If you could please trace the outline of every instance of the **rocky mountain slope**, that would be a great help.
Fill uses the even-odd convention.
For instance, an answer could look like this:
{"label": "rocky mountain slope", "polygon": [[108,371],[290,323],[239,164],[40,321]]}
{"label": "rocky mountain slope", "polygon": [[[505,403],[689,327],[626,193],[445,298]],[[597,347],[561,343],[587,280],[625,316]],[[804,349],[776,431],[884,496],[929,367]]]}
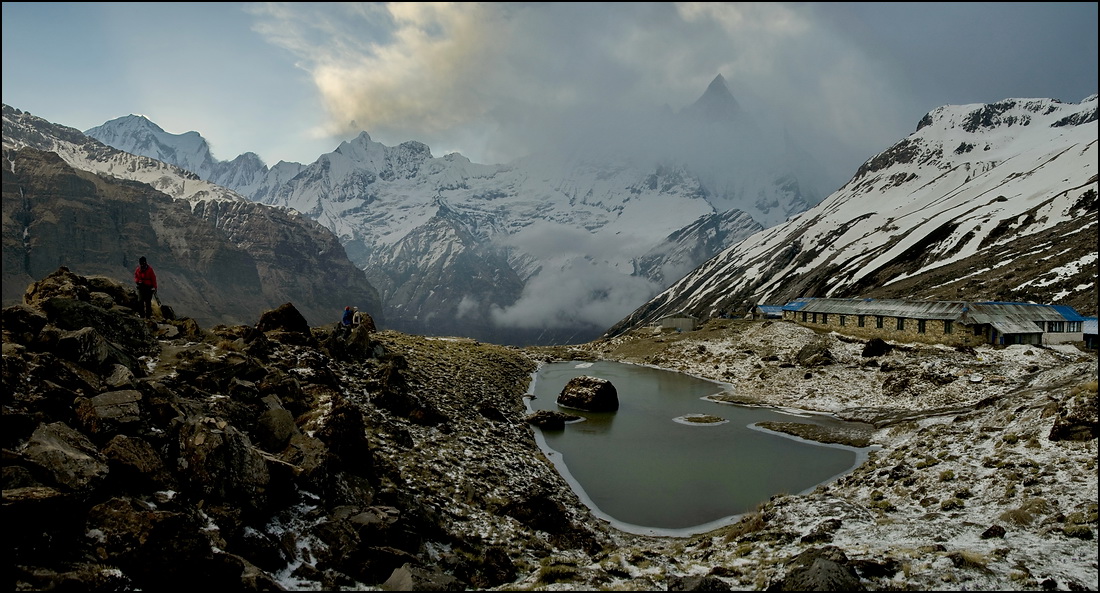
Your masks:
{"label": "rocky mountain slope", "polygon": [[1097,99],[1095,95],[1075,105],[1047,99],[1011,99],[988,105],[945,106],[928,113],[912,135],[864,163],[851,181],[820,204],[785,223],[760,232],[714,257],[612,327],[608,335],[641,326],[669,313],[684,311],[706,319],[723,311],[746,311],[756,304],[783,304],[796,297],[922,298],[944,300],[997,300],[1066,304],[1089,316],[1097,313],[1097,168],[1098,156]]}
{"label": "rocky mountain slope", "polygon": [[[579,346],[523,350],[460,339],[415,336],[361,326],[346,340],[335,338],[332,326],[311,327],[291,305],[259,313],[256,323],[205,329],[186,317],[145,322],[132,312],[137,296],[128,284],[59,270],[27,289],[23,304],[3,309],[4,537],[10,587],[17,590],[58,588],[145,590],[167,586],[246,590],[738,590],[1081,590],[1097,588],[1097,362],[1095,352],[1025,346],[956,350],[898,343],[881,348],[782,322],[714,320],[694,332],[637,331]],[[851,474],[801,495],[780,492],[735,523],[694,537],[668,538],[622,534],[592,515],[538,447],[522,398],[538,362],[558,358],[606,358],[661,366],[726,381],[741,404],[798,407],[862,421],[875,452]],[[773,429],[806,434],[796,421]],[[805,435],[825,441],[854,435]]]}
{"label": "rocky mountain slope", "polygon": [[812,158],[798,152],[794,139],[776,140],[740,107],[719,75],[695,103],[676,113],[656,114],[629,139],[599,138],[503,164],[479,165],[456,153],[435,157],[428,146],[414,140],[391,147],[373,141],[366,132],[302,167],[283,162],[269,170],[244,155],[228,163],[214,162],[205,143],[196,133],[170,135],[146,119],[130,115],[88,130],[88,134],[114,147],[178,165],[263,203],[294,209],[330,228],[379,292],[390,328],[428,335],[462,335],[499,343],[557,343],[590,339],[715,253],[806,208],[828,192],[811,184]]}
{"label": "rocky mountain slope", "polygon": [[128,282],[140,256],[147,256],[158,274],[161,299],[208,326],[220,323],[235,325],[255,315],[254,311],[292,302],[312,324],[338,319],[344,307],[353,304],[383,320],[378,293],[349,259],[334,235],[316,222],[286,210],[260,205],[162,162],[117,151],[72,131],[4,106],[3,235],[3,295],[5,306],[19,302],[25,286],[64,265],[81,274],[103,275]]}

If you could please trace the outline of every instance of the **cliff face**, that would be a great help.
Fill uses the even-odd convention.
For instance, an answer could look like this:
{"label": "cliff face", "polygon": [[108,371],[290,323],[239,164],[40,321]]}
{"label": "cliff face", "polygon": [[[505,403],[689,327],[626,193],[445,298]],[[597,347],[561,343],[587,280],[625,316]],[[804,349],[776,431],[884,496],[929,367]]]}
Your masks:
{"label": "cliff face", "polygon": [[70,167],[57,154],[28,148],[4,153],[9,164],[3,171],[3,297],[5,306],[20,302],[23,288],[64,265],[77,274],[106,276],[130,284],[138,257],[145,255],[158,274],[160,300],[188,314],[202,325],[253,323],[258,312],[291,301],[314,326],[337,321],[345,305],[356,305],[382,323],[378,294],[348,258],[336,238],[315,222],[289,212],[248,202],[213,199],[189,201],[175,200],[145,184],[98,175]]}

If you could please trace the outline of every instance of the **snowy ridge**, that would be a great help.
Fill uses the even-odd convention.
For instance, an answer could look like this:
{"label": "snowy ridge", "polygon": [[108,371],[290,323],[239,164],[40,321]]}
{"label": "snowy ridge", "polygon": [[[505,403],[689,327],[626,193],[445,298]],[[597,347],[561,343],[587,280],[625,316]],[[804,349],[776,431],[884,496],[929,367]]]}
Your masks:
{"label": "snowy ridge", "polygon": [[[1081,285],[1095,297],[1097,154],[1097,98],[1095,94],[1078,105],[1046,99],[1012,99],[989,105],[946,106],[929,112],[912,135],[866,162],[850,182],[815,207],[778,226],[760,232],[714,257],[637,311],[617,327],[632,326],[681,309],[707,316],[727,308],[761,303],[780,304],[798,296],[868,296],[869,291],[928,276],[949,267],[1039,239],[1059,228],[1061,233],[1083,233],[1087,244],[1079,265],[1067,268],[1092,274],[1093,282]],[[1044,247],[1034,247],[1035,253],[1058,253],[1050,239]],[[1039,286],[1039,282],[1014,283],[1016,287]],[[1071,294],[1051,293],[1048,298],[1069,298]]]}
{"label": "snowy ridge", "polygon": [[[56,153],[72,167],[122,179],[144,183],[176,199],[188,201],[193,209],[200,203],[207,200],[224,201],[250,201],[246,197],[234,191],[199,178],[195,173],[167,162],[118,150],[85,135],[74,129],[54,124],[25,112],[3,105],[3,146],[5,150],[16,150],[25,146]],[[133,124],[134,115],[127,122]]]}

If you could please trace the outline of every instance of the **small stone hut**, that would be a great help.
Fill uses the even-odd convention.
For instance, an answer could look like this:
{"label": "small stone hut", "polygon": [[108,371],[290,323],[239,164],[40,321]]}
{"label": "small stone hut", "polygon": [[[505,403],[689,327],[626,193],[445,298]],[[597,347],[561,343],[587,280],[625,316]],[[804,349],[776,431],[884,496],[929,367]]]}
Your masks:
{"label": "small stone hut", "polygon": [[699,319],[689,314],[683,312],[679,312],[664,317],[657,321],[662,329],[674,329],[678,331],[694,331],[698,326]]}

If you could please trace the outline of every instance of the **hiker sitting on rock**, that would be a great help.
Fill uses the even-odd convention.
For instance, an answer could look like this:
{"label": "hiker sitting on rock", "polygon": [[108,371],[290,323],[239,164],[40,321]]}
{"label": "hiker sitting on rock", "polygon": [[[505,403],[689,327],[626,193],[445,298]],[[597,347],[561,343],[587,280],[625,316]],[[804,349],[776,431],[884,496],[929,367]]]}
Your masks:
{"label": "hiker sitting on rock", "polygon": [[341,321],[337,327],[337,337],[346,337],[350,334],[353,323],[354,313],[351,306],[346,306]]}

